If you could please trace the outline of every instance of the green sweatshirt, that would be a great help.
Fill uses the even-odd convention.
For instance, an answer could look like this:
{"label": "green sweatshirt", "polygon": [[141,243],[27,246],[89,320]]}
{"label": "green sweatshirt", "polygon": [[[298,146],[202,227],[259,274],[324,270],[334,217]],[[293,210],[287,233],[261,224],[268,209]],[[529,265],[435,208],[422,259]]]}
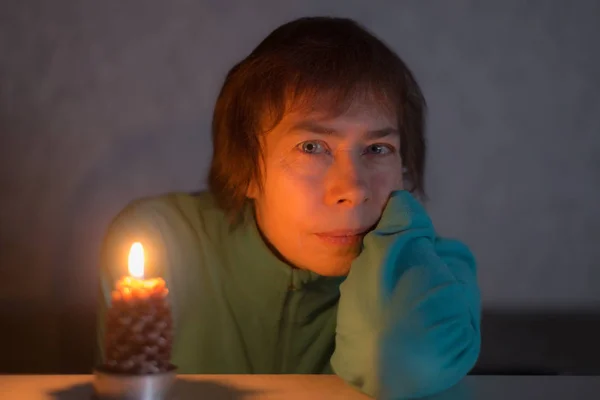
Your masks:
{"label": "green sweatshirt", "polygon": [[101,289],[98,332],[98,349],[101,354],[104,331],[104,317],[115,281],[127,273],[127,254],[132,243],[138,241],[144,245],[146,257],[146,277],[161,276],[167,281],[173,311],[175,334],[172,360],[181,373],[208,374],[306,374],[335,373],[363,392],[379,398],[407,398],[435,393],[454,385],[466,375],[476,362],[480,346],[480,300],[474,260],[468,249],[458,241],[438,238],[424,209],[406,190],[394,192],[376,229],[365,236],[362,254],[353,262],[348,277],[324,277],[308,271],[293,268],[278,259],[264,243],[249,210],[244,224],[232,230],[209,192],[198,195],[174,194],[134,202],[116,217],[108,231],[101,256]]}

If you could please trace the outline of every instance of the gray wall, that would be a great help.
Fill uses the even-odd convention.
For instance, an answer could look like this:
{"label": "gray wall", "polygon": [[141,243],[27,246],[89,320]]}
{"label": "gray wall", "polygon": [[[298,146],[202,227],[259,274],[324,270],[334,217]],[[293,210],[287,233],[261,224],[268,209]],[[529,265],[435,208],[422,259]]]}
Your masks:
{"label": "gray wall", "polygon": [[594,307],[600,303],[600,99],[600,2],[591,0],[431,1],[218,0],[182,1],[4,0],[0,8],[0,311],[12,352],[10,363],[32,369],[67,368],[69,358],[87,351],[93,326],[97,260],[100,241],[111,217],[133,198],[175,190],[202,189],[210,154],[209,126],[215,96],[228,69],[280,23],[307,14],[330,14],[357,18],[390,44],[410,65],[422,85],[430,106],[428,185],[431,215],[442,234],[460,237],[472,246],[480,262],[480,279],[485,307],[573,308]]}

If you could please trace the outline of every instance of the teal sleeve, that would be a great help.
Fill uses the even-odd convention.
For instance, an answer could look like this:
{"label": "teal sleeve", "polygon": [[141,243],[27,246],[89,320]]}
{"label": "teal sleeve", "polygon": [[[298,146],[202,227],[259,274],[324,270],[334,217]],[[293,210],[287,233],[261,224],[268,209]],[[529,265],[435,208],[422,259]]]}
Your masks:
{"label": "teal sleeve", "polygon": [[335,373],[363,392],[381,399],[402,399],[417,398],[434,394],[454,386],[470,371],[477,361],[480,349],[480,294],[477,281],[474,257],[465,245],[457,241],[438,238],[427,214],[418,201],[405,191],[393,192],[378,227],[365,237],[363,252],[354,262],[347,278],[341,286],[336,337],[336,348],[331,360]]}

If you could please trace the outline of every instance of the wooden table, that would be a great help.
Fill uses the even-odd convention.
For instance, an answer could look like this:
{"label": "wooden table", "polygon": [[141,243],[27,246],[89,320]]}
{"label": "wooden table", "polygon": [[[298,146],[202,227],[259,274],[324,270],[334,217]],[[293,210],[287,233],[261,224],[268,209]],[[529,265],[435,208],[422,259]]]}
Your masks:
{"label": "wooden table", "polygon": [[[178,377],[173,390],[172,400],[236,399],[286,399],[293,400],[298,399],[363,400],[369,398],[349,386],[336,376],[332,375],[183,375]],[[93,377],[89,375],[6,375],[0,377],[0,400],[89,400],[93,392],[91,384]]]}
{"label": "wooden table", "polygon": [[[249,400],[256,399],[363,400],[369,398],[347,385],[335,376],[323,375],[185,375],[178,377],[171,400],[190,400],[219,399]],[[443,400],[528,400],[533,399],[556,400],[575,400],[600,399],[600,377],[534,376],[470,376],[454,388],[433,398]],[[92,375],[0,375],[0,400],[90,400],[92,393]]]}

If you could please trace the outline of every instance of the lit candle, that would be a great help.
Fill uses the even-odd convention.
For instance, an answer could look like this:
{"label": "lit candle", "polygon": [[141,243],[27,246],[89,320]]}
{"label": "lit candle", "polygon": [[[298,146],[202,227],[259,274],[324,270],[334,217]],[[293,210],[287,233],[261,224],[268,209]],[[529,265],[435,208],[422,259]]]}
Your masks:
{"label": "lit candle", "polygon": [[144,253],[143,246],[139,243],[133,243],[129,255],[128,265],[130,276],[125,276],[118,281],[115,289],[112,293],[112,304],[107,314],[106,325],[105,350],[105,367],[112,372],[135,374],[148,374],[169,371],[172,367],[170,363],[173,333],[171,312],[167,300],[168,291],[164,280],[160,278],[144,279]]}

